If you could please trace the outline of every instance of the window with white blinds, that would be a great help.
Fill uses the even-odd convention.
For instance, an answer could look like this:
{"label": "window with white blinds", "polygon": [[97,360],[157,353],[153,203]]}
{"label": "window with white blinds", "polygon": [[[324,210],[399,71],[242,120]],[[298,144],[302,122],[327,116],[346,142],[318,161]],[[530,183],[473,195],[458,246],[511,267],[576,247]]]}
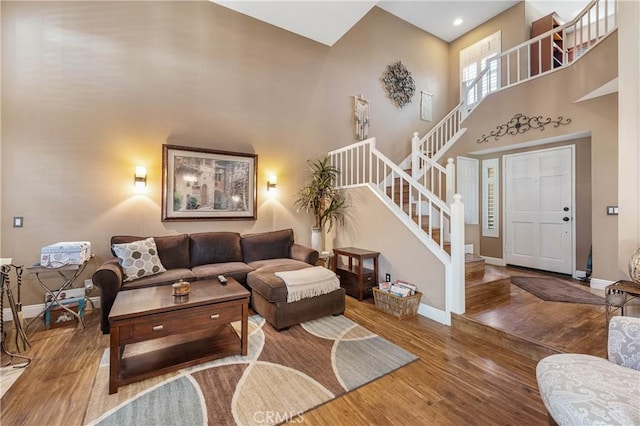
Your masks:
{"label": "window with white blinds", "polygon": [[[472,83],[482,70],[484,70],[487,66],[488,59],[496,56],[501,53],[501,32],[499,31],[490,36],[460,51],[460,60],[461,100],[463,100],[466,91],[466,87]],[[472,90],[467,93],[467,105],[473,105],[489,93],[498,89],[499,73],[498,61],[491,61],[489,70],[484,75],[482,79],[482,83],[477,90]],[[478,94],[478,90],[482,91]]]}
{"label": "window with white blinds", "polygon": [[498,171],[498,159],[494,158],[482,161],[482,178],[483,220],[482,235],[486,237],[499,237],[499,200]]}

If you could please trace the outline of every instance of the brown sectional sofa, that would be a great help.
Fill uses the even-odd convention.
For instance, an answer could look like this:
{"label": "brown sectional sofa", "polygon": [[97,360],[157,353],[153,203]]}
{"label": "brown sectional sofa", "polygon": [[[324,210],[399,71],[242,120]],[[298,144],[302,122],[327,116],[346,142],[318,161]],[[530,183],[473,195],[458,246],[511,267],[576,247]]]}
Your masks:
{"label": "brown sectional sofa", "polygon": [[[336,315],[344,312],[345,294],[342,288],[327,294],[286,304],[287,290],[281,279],[275,276],[275,272],[297,270],[315,265],[319,255],[316,250],[294,243],[293,230],[287,229],[277,231],[243,235],[231,232],[210,232],[154,237],[159,259],[167,271],[123,283],[123,273],[116,257],[106,260],[93,275],[93,281],[101,290],[101,328],[104,334],[109,333],[108,315],[118,292],[137,288],[172,284],[181,279],[188,281],[215,279],[219,275],[233,278],[251,290],[252,308],[278,330],[306,321],[329,315]],[[111,245],[141,240],[147,237],[127,236],[112,236]]]}

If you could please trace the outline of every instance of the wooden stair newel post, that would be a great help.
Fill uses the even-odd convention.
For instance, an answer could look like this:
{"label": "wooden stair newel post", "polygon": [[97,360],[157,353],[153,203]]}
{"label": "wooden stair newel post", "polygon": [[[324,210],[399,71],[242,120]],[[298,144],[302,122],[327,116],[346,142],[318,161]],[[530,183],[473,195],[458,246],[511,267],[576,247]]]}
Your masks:
{"label": "wooden stair newel post", "polygon": [[461,194],[454,194],[451,208],[451,280],[446,292],[448,310],[453,313],[462,314],[465,312],[465,255],[464,251],[465,239],[465,230],[464,207]]}
{"label": "wooden stair newel post", "polygon": [[418,132],[414,132],[412,139],[412,145],[411,176],[416,180],[420,169],[418,151],[418,147],[420,140]]}

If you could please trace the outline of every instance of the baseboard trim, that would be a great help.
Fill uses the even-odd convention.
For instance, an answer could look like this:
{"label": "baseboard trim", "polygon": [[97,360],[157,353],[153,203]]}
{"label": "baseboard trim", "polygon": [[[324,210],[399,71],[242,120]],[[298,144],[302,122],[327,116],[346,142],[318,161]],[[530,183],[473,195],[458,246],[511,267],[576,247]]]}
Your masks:
{"label": "baseboard trim", "polygon": [[585,278],[586,276],[586,272],[584,271],[579,270],[575,270],[573,275],[572,278],[577,280],[581,280]]}
{"label": "baseboard trim", "polygon": [[485,263],[490,265],[497,266],[506,266],[506,263],[504,259],[500,258],[490,257],[481,255],[481,256],[485,261]]}
{"label": "baseboard trim", "polygon": [[[44,302],[43,304],[27,305],[22,307],[22,313],[24,318],[31,318],[35,317],[41,313],[45,306]],[[5,321],[13,321],[12,313],[10,308],[4,308],[3,314]],[[89,297],[96,309],[100,307],[100,299],[99,295],[94,297]],[[91,310],[91,304],[87,304],[85,308],[87,310]]]}
{"label": "baseboard trim", "polygon": [[604,290],[607,286],[614,283],[616,281],[605,280],[603,279],[593,278],[594,277],[590,278],[590,287],[592,288]]}
{"label": "baseboard trim", "polygon": [[451,326],[451,314],[428,305],[420,303],[418,310],[418,314],[425,317],[445,325]]}

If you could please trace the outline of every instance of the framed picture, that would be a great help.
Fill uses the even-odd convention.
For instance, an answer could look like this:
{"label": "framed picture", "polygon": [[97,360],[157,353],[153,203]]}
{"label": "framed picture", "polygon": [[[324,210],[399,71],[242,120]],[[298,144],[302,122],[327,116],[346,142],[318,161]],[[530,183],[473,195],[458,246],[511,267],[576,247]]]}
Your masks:
{"label": "framed picture", "polygon": [[257,218],[257,155],[253,154],[229,152],[164,144],[163,149],[163,176],[162,221],[221,220],[253,220]]}
{"label": "framed picture", "polygon": [[430,93],[421,90],[421,119],[425,121],[432,121],[432,99],[433,95]]}

